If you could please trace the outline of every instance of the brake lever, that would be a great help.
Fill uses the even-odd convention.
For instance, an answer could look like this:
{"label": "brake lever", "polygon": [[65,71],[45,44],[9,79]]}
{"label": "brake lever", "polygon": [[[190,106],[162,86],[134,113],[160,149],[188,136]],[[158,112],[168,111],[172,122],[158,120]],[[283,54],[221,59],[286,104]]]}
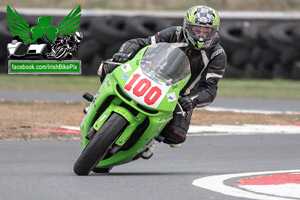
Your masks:
{"label": "brake lever", "polygon": [[178,105],[181,111],[183,117],[185,117],[187,114],[183,109],[179,102],[177,102]]}

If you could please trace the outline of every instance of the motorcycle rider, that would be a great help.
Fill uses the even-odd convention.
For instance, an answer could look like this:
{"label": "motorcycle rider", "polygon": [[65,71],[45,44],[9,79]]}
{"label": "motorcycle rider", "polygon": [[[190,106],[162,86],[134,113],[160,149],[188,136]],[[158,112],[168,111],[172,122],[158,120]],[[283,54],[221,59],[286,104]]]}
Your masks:
{"label": "motorcycle rider", "polygon": [[[194,6],[188,10],[184,18],[183,26],[175,26],[167,28],[147,38],[142,38],[132,39],[126,42],[120,47],[119,52],[113,55],[113,61],[123,63],[133,58],[136,53],[145,46],[161,42],[173,43],[181,48],[189,58],[191,71],[191,77],[189,81],[180,93],[179,103],[186,114],[183,114],[179,106],[176,107],[173,114],[173,118],[160,134],[165,138],[163,142],[168,144],[172,147],[178,146],[185,141],[187,132],[190,124],[193,109],[209,105],[216,97],[218,87],[217,86],[218,82],[224,75],[227,58],[224,49],[220,46],[218,33],[220,22],[220,18],[215,10],[206,6]],[[105,75],[113,70],[101,65],[98,72],[102,81]],[[153,154],[153,145],[141,156],[144,158],[150,158]]]}

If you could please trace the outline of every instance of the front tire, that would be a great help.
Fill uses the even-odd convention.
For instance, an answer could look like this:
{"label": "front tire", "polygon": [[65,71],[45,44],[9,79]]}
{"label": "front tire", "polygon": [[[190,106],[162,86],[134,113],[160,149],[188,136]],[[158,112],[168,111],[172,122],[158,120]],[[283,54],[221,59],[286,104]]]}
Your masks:
{"label": "front tire", "polygon": [[119,134],[127,124],[127,120],[123,118],[123,117],[116,113],[114,113],[104,124],[98,131],[83,151],[75,163],[73,169],[76,175],[88,175],[91,171],[106,154],[108,149],[116,139],[119,135]]}
{"label": "front tire", "polygon": [[92,171],[95,173],[109,173],[112,168],[113,167],[108,167],[110,168],[94,168]]}

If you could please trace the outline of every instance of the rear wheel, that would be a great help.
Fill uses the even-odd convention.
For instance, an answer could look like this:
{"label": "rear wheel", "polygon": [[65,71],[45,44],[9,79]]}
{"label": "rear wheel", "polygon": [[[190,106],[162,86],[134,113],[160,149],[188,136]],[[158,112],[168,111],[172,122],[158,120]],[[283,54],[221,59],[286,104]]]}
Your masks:
{"label": "rear wheel", "polygon": [[[75,163],[73,169],[76,175],[87,175],[93,170],[102,169],[100,168],[94,168],[98,163],[98,162],[104,158],[111,147],[119,135],[119,134],[123,129],[126,126],[127,122],[123,117],[118,114],[114,113],[104,124],[100,129],[95,135],[90,142],[83,151]],[[107,168],[108,169],[106,173],[111,169]]]}

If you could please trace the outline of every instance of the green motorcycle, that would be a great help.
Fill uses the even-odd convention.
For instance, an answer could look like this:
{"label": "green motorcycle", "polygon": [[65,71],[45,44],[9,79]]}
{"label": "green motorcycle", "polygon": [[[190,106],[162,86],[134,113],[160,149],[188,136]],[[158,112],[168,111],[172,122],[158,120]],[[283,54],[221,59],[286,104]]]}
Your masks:
{"label": "green motorcycle", "polygon": [[[141,157],[142,153],[147,151],[149,146],[154,144],[155,140],[160,142],[164,139],[160,134],[163,129],[173,117],[173,112],[178,102],[179,94],[190,78],[190,66],[189,61],[185,53],[174,44],[164,43],[159,43],[145,47],[138,52],[133,59],[116,67],[113,72],[106,76],[100,88],[94,97],[90,93],[85,93],[83,97],[91,102],[89,106],[85,111],[86,115],[83,120],[80,127],[83,149],[81,154],[74,165],[74,172],[78,175],[87,175],[92,171],[96,173],[108,173],[112,167],[118,165],[133,161]],[[105,64],[117,64],[112,62],[105,62]]]}

